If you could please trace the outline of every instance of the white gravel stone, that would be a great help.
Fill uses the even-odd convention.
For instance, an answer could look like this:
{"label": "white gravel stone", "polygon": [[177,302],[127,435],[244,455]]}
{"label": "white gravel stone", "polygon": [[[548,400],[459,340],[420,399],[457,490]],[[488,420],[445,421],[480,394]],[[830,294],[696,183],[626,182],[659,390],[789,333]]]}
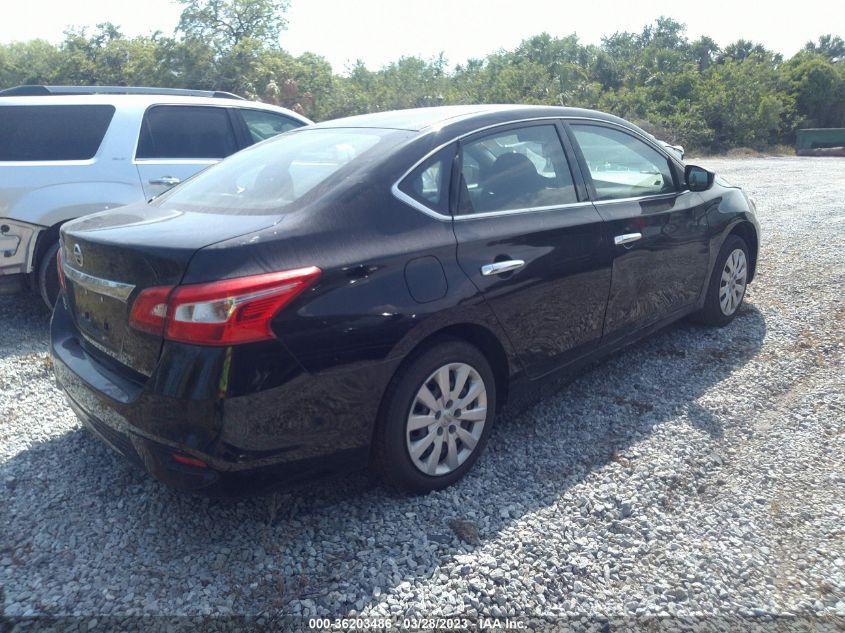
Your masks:
{"label": "white gravel stone", "polygon": [[[706,618],[845,616],[845,236],[845,158],[702,159],[757,200],[763,237],[759,271],[740,314],[729,327],[714,330],[681,323],[599,364],[528,411],[506,411],[498,420],[486,452],[466,480],[451,489],[419,498],[396,497],[365,475],[237,503],[200,499],[169,491],[112,453],[81,428],[54,386],[47,349],[48,316],[34,297],[0,297],[0,582],[3,614],[80,614],[89,629],[109,615],[239,613],[327,615],[390,614],[396,617],[465,614],[498,617],[528,615],[613,618],[667,616]],[[454,533],[455,520],[471,523],[465,541]]]}

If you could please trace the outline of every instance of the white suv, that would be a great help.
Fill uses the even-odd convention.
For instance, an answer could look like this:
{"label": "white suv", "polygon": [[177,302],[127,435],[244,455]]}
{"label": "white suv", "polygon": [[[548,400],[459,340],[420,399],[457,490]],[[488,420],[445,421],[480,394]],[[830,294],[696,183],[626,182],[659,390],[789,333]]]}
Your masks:
{"label": "white suv", "polygon": [[52,86],[22,86],[0,91],[0,292],[13,292],[29,284],[51,307],[59,290],[55,262],[60,224],[79,216],[150,199],[202,169],[243,148],[282,132],[311,123],[308,119],[284,108],[244,100],[227,92],[145,88]]}

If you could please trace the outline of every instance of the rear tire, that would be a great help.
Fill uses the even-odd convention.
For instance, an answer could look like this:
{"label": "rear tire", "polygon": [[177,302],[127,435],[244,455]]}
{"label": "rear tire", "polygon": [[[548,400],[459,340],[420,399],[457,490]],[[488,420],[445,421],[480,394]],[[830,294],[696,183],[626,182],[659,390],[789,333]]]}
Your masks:
{"label": "rear tire", "polygon": [[50,310],[52,310],[58,297],[60,289],[56,260],[60,243],[56,242],[49,247],[40,260],[37,271],[37,282],[39,292],[44,302]]}
{"label": "rear tire", "polygon": [[739,311],[747,289],[749,266],[749,252],[745,241],[736,235],[730,235],[725,241],[716,259],[702,309],[693,316],[696,321],[705,325],[721,327],[731,322]]}
{"label": "rear tire", "polygon": [[[475,347],[461,340],[444,339],[411,358],[395,375],[386,393],[374,439],[374,466],[388,484],[405,492],[420,494],[448,487],[463,477],[471,468],[483,450],[494,422],[496,406],[496,387],[494,374],[486,357]],[[448,381],[446,389],[439,388]]]}

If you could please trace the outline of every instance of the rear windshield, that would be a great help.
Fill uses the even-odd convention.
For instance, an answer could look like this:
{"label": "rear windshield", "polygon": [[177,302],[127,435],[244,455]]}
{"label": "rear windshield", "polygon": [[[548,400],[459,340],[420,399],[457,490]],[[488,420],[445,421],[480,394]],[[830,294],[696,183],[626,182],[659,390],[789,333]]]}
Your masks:
{"label": "rear windshield", "polygon": [[163,206],[199,212],[234,214],[254,214],[275,213],[283,211],[346,166],[375,152],[376,148],[394,144],[407,133],[390,130],[363,128],[312,129],[293,132],[264,142],[245,150],[206,170],[160,197],[157,203]]}
{"label": "rear windshield", "polygon": [[0,161],[46,161],[87,160],[94,157],[101,143],[115,111],[112,105],[34,105],[30,106],[0,105]]}

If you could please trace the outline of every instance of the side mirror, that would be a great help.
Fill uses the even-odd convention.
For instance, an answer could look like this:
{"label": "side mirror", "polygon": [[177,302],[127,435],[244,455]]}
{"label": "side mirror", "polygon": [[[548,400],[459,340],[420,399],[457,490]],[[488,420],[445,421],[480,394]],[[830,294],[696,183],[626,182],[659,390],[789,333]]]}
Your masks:
{"label": "side mirror", "polygon": [[707,190],[712,187],[715,178],[715,174],[701,167],[693,165],[687,165],[685,169],[685,182],[690,191],[698,192]]}

